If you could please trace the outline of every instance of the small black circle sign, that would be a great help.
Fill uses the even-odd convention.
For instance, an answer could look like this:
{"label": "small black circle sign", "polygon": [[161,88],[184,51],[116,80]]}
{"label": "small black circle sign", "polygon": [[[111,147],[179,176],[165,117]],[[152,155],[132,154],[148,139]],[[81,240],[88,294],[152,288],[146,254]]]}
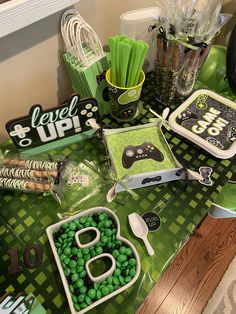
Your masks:
{"label": "small black circle sign", "polygon": [[161,219],[160,218],[156,213],[152,212],[149,212],[145,213],[142,217],[146,223],[148,227],[149,231],[157,231],[155,230],[159,229],[161,223]]}

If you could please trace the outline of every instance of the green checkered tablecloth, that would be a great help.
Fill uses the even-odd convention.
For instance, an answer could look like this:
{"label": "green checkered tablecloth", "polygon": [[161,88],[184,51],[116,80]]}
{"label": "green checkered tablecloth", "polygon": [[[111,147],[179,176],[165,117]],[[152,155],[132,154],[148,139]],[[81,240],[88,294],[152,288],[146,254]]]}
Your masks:
{"label": "green checkered tablecloth", "polygon": [[[66,204],[67,200],[72,205],[75,211],[98,206],[112,208],[119,218],[121,226],[121,234],[134,244],[141,258],[141,275],[135,284],[127,290],[92,310],[93,313],[134,313],[143,301],[150,290],[177,253],[190,234],[201,221],[211,205],[226,183],[232,172],[236,171],[235,160],[218,160],[187,140],[171,132],[165,131],[165,135],[177,159],[188,168],[196,171],[200,166],[209,166],[213,168],[212,178],[213,186],[202,186],[198,181],[184,182],[173,182],[157,185],[136,190],[138,196],[134,197],[127,192],[120,193],[111,204],[107,203],[105,196],[111,182],[106,178],[107,166],[104,147],[102,143],[97,137],[50,152],[52,154],[57,154],[69,155],[71,160],[81,165],[85,160],[94,166],[89,169],[92,180],[91,188],[77,190],[69,199],[65,197],[61,207],[52,197],[32,194],[27,194],[11,191],[0,191],[0,288],[1,294],[8,291],[33,293],[49,313],[70,313],[64,290],[48,241],[45,230],[48,226],[60,220],[60,215],[68,211]],[[156,231],[150,232],[148,237],[155,251],[155,255],[151,257],[148,256],[142,241],[134,237],[127,222],[127,215],[135,211],[141,215],[148,211],[155,211],[161,217],[161,227]],[[159,113],[164,109],[152,98],[151,76],[148,76],[143,91],[142,99],[144,103],[143,115],[135,121],[136,124],[147,123],[149,118],[154,118],[149,111],[150,107]],[[26,246],[35,242],[39,243],[43,249],[43,259],[41,264],[38,268],[32,269],[26,268],[23,264],[23,251]],[[23,267],[23,271],[13,275],[8,274],[9,264],[9,257],[7,253],[10,248],[19,248],[20,263]],[[102,122],[113,127],[127,127],[131,124],[118,124],[106,116]],[[13,149],[12,144],[2,145],[2,149]]]}

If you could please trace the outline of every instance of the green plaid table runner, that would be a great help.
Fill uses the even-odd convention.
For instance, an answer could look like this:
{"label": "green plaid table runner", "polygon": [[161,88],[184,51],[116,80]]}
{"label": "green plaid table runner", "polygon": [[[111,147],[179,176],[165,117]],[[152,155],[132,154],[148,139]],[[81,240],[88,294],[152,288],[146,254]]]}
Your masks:
{"label": "green plaid table runner", "polygon": [[[121,226],[121,234],[134,244],[140,256],[141,262],[141,275],[135,284],[124,292],[95,308],[91,313],[134,313],[143,301],[150,290],[177,253],[185,241],[201,221],[211,205],[236,168],[234,159],[228,160],[221,160],[215,158],[192,143],[171,132],[165,131],[165,135],[177,159],[188,168],[197,171],[200,166],[208,166],[213,168],[212,178],[213,186],[205,186],[196,181],[187,182],[183,181],[157,185],[136,190],[137,196],[135,197],[126,192],[119,193],[111,205],[107,203],[105,195],[111,184],[104,174],[107,170],[107,166],[103,144],[97,137],[50,152],[52,154],[59,154],[69,155],[72,161],[81,163],[85,160],[94,165],[90,170],[91,176],[96,184],[96,194],[93,189],[87,191],[84,189],[69,197],[76,201],[75,211],[98,206],[102,206],[110,208],[118,215]],[[48,241],[45,230],[48,226],[60,220],[61,215],[67,211],[66,200],[61,207],[52,197],[8,191],[0,191],[0,295],[6,291],[18,293],[23,291],[34,294],[40,302],[49,313],[70,313],[64,290]],[[127,216],[134,211],[141,215],[151,211],[157,213],[161,219],[160,229],[149,233],[148,238],[155,251],[155,255],[151,257],[148,256],[142,241],[134,237],[128,225]],[[152,98],[152,76],[147,76],[142,97],[144,108],[141,117],[133,123],[138,124],[147,123],[149,118],[154,118],[148,109],[151,108],[161,114],[163,107]],[[24,266],[23,259],[23,253],[26,246],[35,242],[39,243],[43,250],[43,259],[41,265],[33,270]],[[23,271],[13,275],[8,274],[9,264],[8,249],[18,248],[20,258],[19,262],[23,267]],[[102,122],[113,127],[126,127],[132,124],[118,124],[106,116]],[[14,150],[10,143],[0,148]]]}

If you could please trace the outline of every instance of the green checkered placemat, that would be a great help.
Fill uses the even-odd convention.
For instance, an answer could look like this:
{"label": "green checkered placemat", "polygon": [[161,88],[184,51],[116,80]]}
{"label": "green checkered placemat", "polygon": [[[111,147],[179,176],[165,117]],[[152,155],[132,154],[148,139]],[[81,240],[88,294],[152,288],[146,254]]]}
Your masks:
{"label": "green checkered placemat", "polygon": [[[121,235],[130,240],[136,247],[141,259],[141,275],[135,284],[127,290],[94,309],[90,313],[134,313],[155,283],[177,253],[185,241],[202,219],[210,206],[224,186],[236,167],[233,160],[218,160],[193,144],[171,132],[165,132],[166,137],[177,159],[188,168],[196,171],[200,166],[209,166],[213,168],[213,186],[205,186],[196,181],[187,182],[183,181],[171,182],[135,190],[137,194],[135,197],[126,192],[119,193],[111,205],[107,203],[105,195],[112,182],[107,179],[107,166],[103,144],[97,137],[49,153],[54,154],[59,154],[69,155],[72,161],[86,165],[94,165],[89,169],[92,180],[92,189],[81,189],[70,194],[70,198],[65,198],[62,207],[50,196],[46,197],[39,195],[22,193],[10,191],[0,191],[0,291],[33,293],[49,313],[69,313],[68,305],[61,280],[51,251],[45,231],[46,227],[60,220],[60,215],[68,211],[66,205],[68,201],[68,208],[75,202],[74,211],[99,206],[109,207],[118,215],[121,226]],[[135,211],[141,215],[148,211],[153,211],[161,217],[161,227],[156,231],[150,232],[148,237],[155,251],[155,255],[151,257],[148,256],[142,241],[134,237],[127,222],[127,215]],[[159,113],[163,112],[163,107],[151,98],[151,76],[147,76],[142,98],[145,104],[142,116],[133,123],[138,124],[147,123],[149,118],[154,118],[147,108],[151,107]],[[43,259],[41,265],[35,269],[26,268],[23,263],[23,253],[26,246],[35,242],[39,243],[43,250]],[[10,248],[19,248],[19,262],[23,267],[23,271],[13,275],[8,275],[9,263],[9,257],[7,253]],[[117,124],[107,116],[101,121],[114,127],[127,127],[131,124]],[[10,144],[3,147],[13,149]]]}

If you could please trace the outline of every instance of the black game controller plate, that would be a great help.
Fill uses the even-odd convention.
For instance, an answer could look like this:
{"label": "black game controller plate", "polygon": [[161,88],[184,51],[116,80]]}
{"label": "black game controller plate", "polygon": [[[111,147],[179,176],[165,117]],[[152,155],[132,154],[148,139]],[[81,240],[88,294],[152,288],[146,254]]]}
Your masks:
{"label": "black game controller plate", "polygon": [[130,145],[125,147],[122,156],[122,163],[123,167],[127,169],[131,167],[132,166],[134,162],[139,161],[137,160],[149,159],[149,158],[154,160],[160,162],[164,160],[164,157],[160,150],[151,143],[149,142],[144,142],[142,145],[138,146],[134,146]]}
{"label": "black game controller plate", "polygon": [[172,131],[176,132],[204,149],[212,155],[221,159],[228,159],[232,157],[236,154],[236,126],[235,122],[236,112],[236,104],[232,101],[224,97],[223,97],[212,91],[203,89],[196,91],[170,114],[168,121]]}

